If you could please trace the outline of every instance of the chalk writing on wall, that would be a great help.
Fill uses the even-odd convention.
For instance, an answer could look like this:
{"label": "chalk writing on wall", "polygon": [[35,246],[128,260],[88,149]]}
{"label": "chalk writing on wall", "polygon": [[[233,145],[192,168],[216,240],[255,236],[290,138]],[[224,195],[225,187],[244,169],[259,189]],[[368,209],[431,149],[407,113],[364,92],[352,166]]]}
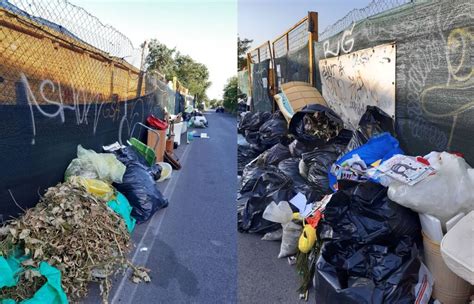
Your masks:
{"label": "chalk writing on wall", "polygon": [[322,88],[322,93],[328,104],[333,110],[341,116],[347,127],[356,128],[361,116],[365,113],[367,105],[376,106],[395,119],[395,62],[396,48],[395,44],[385,44],[371,48],[360,50],[349,54],[318,61],[321,74]]}

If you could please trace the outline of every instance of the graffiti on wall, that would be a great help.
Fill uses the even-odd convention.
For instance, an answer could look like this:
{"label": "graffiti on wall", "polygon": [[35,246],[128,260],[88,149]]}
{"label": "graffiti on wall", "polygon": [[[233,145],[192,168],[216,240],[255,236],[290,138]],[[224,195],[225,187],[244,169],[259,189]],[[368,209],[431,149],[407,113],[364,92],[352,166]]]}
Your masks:
{"label": "graffiti on wall", "polygon": [[337,113],[341,116],[347,127],[356,128],[361,117],[366,110],[366,106],[376,106],[395,119],[395,61],[396,48],[394,44],[386,44],[362,50],[345,55],[322,60],[319,61],[319,68],[321,72],[322,90],[322,94],[328,104]]}
{"label": "graffiti on wall", "polygon": [[[474,127],[474,106],[473,102],[474,88],[472,70],[473,62],[474,2],[466,0],[454,0],[411,3],[393,12],[372,17],[357,23],[344,32],[315,44],[315,62],[344,54],[349,49],[353,52],[385,43],[395,42],[397,46],[396,55],[396,126],[399,139],[403,147],[408,153],[418,155],[434,150],[447,150],[462,151],[469,162],[474,163],[474,139],[471,134]],[[317,87],[322,90],[322,72],[317,64]]]}
{"label": "graffiti on wall", "polygon": [[[32,137],[31,144],[34,145],[37,132],[35,115],[41,115],[48,118],[55,119],[59,119],[60,124],[66,124],[66,118],[65,111],[73,111],[76,125],[92,125],[92,135],[96,134],[100,119],[108,119],[120,122],[118,130],[118,141],[122,144],[123,140],[122,135],[125,134],[129,136],[134,123],[139,122],[143,122],[145,118],[144,103],[140,98],[129,106],[127,101],[113,102],[101,100],[99,95],[88,94],[83,90],[73,88],[69,91],[72,95],[72,104],[65,103],[60,82],[54,82],[48,78],[40,82],[39,91],[35,96],[26,76],[22,73],[21,76],[21,82],[25,91],[27,104],[30,110],[30,116],[32,132]],[[46,92],[57,92],[58,99],[51,99]],[[45,109],[44,105],[52,105],[55,107],[53,111]],[[120,104],[124,105],[122,108]]]}
{"label": "graffiti on wall", "polygon": [[256,111],[272,111],[272,101],[269,95],[268,81],[269,73],[269,65],[270,61],[268,59],[259,63],[253,64],[252,73],[252,95],[253,109]]}

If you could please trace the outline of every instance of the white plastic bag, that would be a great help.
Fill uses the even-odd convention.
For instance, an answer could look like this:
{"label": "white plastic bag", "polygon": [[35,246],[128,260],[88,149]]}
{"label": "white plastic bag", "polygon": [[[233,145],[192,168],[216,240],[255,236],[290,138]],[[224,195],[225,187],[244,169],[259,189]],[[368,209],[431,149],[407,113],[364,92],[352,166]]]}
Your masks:
{"label": "white plastic bag", "polygon": [[268,241],[281,241],[282,239],[283,230],[282,229],[278,229],[278,230],[271,232],[266,233],[261,239],[261,240]]}
{"label": "white plastic bag", "polygon": [[298,249],[298,241],[303,229],[302,225],[294,222],[293,220],[288,223],[283,225],[282,244],[281,242],[280,250],[278,258],[282,258],[296,254]]}
{"label": "white plastic bag", "polygon": [[293,213],[293,212],[288,202],[284,201],[283,201],[278,204],[278,206],[275,202],[271,202],[266,208],[262,216],[265,219],[273,222],[280,223],[283,225],[291,221]]}
{"label": "white plastic bag", "polygon": [[464,159],[455,155],[445,152],[433,152],[424,157],[429,160],[431,166],[437,171],[435,175],[428,176],[423,180],[412,186],[394,180],[389,183],[388,197],[392,200],[419,213],[424,213],[432,215],[438,218],[444,226],[447,221],[459,212],[463,212],[467,213],[474,210],[474,170],[468,165]]}
{"label": "white plastic bag", "polygon": [[298,243],[299,238],[301,234],[303,228],[301,224],[296,223],[292,220],[293,216],[293,212],[288,202],[282,200],[278,205],[274,202],[270,203],[265,210],[262,217],[267,220],[279,223],[283,225],[282,241],[278,258],[281,258],[293,255],[297,253]]}

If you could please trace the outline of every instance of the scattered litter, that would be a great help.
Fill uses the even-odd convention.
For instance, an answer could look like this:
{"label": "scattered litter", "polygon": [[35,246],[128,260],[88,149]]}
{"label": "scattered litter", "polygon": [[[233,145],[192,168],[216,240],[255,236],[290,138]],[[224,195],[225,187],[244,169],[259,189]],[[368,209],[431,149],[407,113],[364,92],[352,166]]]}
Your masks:
{"label": "scattered litter", "polygon": [[290,256],[288,257],[287,258],[288,264],[291,265],[295,265],[296,263],[296,256]]}

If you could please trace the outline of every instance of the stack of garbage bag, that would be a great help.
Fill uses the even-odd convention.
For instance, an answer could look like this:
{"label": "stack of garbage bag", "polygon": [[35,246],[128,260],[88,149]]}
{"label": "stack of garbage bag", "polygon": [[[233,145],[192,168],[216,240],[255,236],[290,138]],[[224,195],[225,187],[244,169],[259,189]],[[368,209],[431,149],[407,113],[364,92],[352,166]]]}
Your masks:
{"label": "stack of garbage bag", "polygon": [[321,253],[316,263],[315,282],[315,292],[319,303],[412,303],[416,301],[417,295],[415,288],[418,283],[422,284],[422,278],[419,277],[420,267],[424,267],[418,257],[421,233],[419,220],[416,213],[393,202],[387,196],[387,188],[372,182],[366,182],[347,189],[341,190],[334,194],[324,210],[324,216],[318,227],[318,237],[322,242]]}
{"label": "stack of garbage bag", "polygon": [[[352,131],[344,129],[342,121],[331,109],[321,105],[309,105],[293,115],[288,128],[288,134],[280,138],[279,142],[259,154],[244,167],[238,196],[242,199],[239,211],[239,231],[263,234],[263,240],[281,241],[280,258],[289,256],[295,261],[302,280],[300,291],[304,297],[313,281],[317,303],[429,303],[434,298],[449,304],[455,299],[462,299],[463,303],[470,298],[470,282],[474,282],[474,256],[469,247],[456,244],[456,238],[472,244],[472,224],[474,217],[474,171],[459,153],[432,152],[422,157],[405,155],[396,137],[393,119],[378,108],[369,106],[360,120],[358,128]],[[260,136],[246,138],[261,146]],[[261,115],[247,114],[246,119]],[[250,125],[244,118],[242,125]]]}
{"label": "stack of garbage bag", "polygon": [[126,198],[132,207],[131,215],[139,224],[145,222],[158,210],[167,206],[168,202],[163,196],[156,185],[156,181],[160,179],[162,170],[161,166],[157,164],[150,165],[142,154],[133,146],[122,147],[112,153],[97,153],[92,150],[87,150],[79,145],[77,152],[78,158],[72,160],[65,173],[65,181],[74,176],[78,176],[91,180],[101,181],[108,184],[116,189]]}
{"label": "stack of garbage bag", "polygon": [[281,114],[277,113],[272,115],[268,112],[259,112],[255,113],[247,112],[239,124],[239,131],[242,135],[239,134],[238,145],[238,175],[241,175],[245,166],[262,153],[279,143],[287,136],[288,132],[287,122]]}
{"label": "stack of garbage bag", "polygon": [[[240,219],[239,228],[240,232],[259,233],[265,233],[280,226],[270,225],[261,215],[267,206],[273,201],[288,200],[299,192],[304,193],[310,201],[318,201],[329,192],[327,184],[321,181],[327,180],[327,170],[352,137],[352,132],[344,133],[344,138],[336,140],[343,129],[342,122],[338,116],[328,108],[320,105],[309,105],[293,116],[288,130],[286,119],[278,112],[272,115],[266,112],[246,113],[239,125],[239,132],[245,136],[245,140],[240,138],[238,148],[238,173],[242,174],[241,187],[239,194],[241,205],[239,212]],[[310,168],[301,173],[300,166],[304,152],[319,153],[326,156],[325,160],[309,162],[310,154],[306,158],[308,166],[312,166],[311,174],[307,174]],[[272,188],[270,192],[262,196],[258,189],[263,186]],[[317,127],[325,128],[322,132],[315,132]],[[263,229],[254,227],[265,227]]]}

